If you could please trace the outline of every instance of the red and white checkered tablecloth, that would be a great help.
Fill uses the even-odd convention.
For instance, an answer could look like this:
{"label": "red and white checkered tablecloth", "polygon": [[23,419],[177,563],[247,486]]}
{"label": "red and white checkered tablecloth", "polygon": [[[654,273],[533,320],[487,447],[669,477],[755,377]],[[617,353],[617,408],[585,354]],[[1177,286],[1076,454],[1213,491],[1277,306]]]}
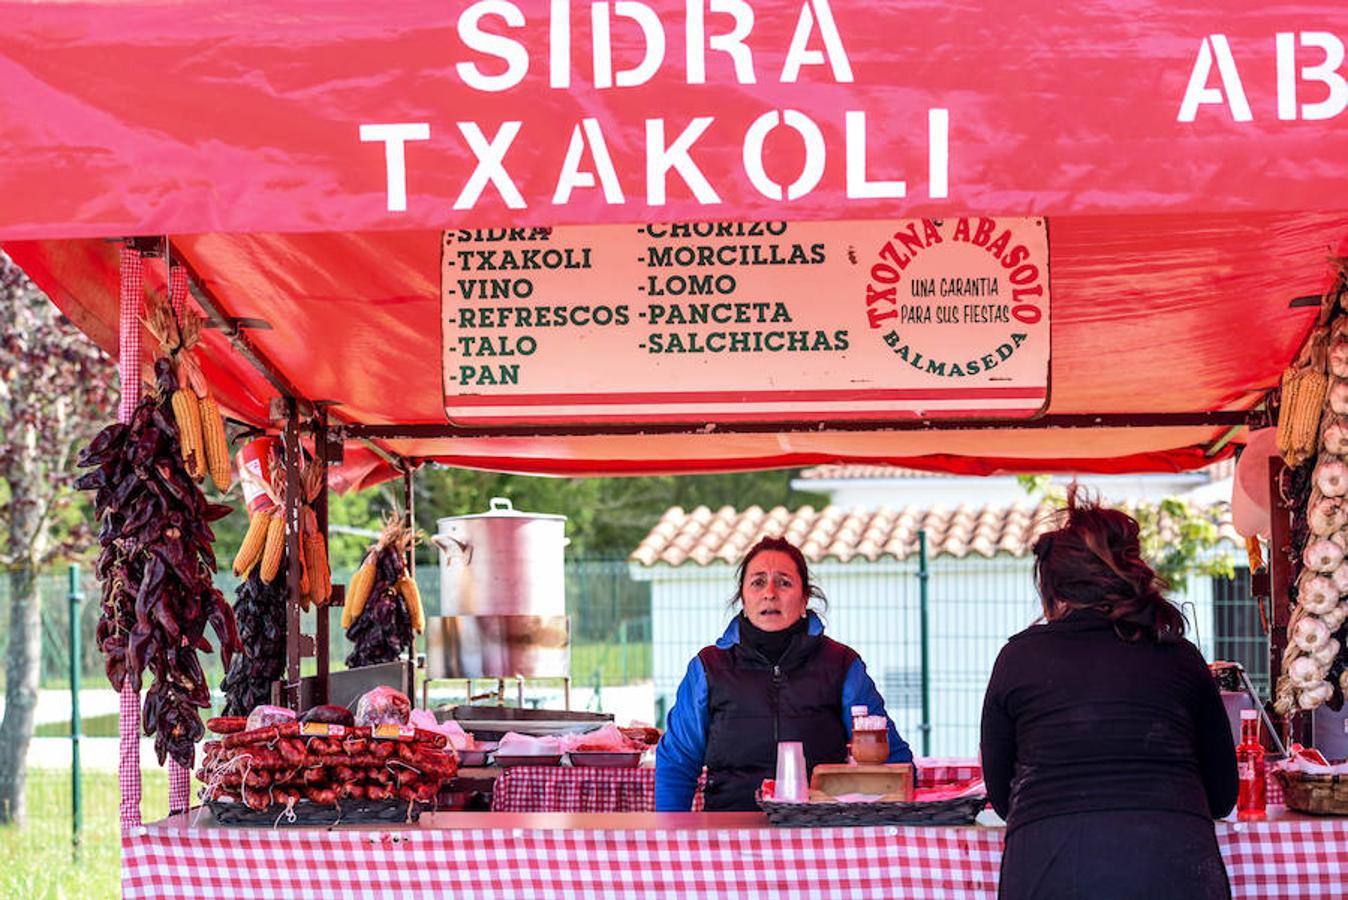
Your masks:
{"label": "red and white checkered tablecloth", "polygon": [[556,766],[517,766],[503,770],[493,785],[491,808],[493,812],[646,812],[654,810],[654,770],[650,768],[579,768]]}
{"label": "red and white checkered tablecloth", "polygon": [[[558,896],[583,900],[673,900],[677,898],[848,898],[960,900],[995,897],[1003,831],[976,827],[884,827],[809,829],[742,827],[686,829],[629,827],[600,830],[537,827],[423,828],[372,830],[186,828],[158,825],[131,830],[123,839],[123,897],[264,898],[321,894],[336,900],[461,896],[507,900],[542,900]],[[1298,819],[1249,825],[1218,822],[1218,838],[1237,899],[1348,897],[1348,818]]]}
{"label": "red and white checkered tablecloth", "polygon": [[[495,812],[634,812],[654,810],[654,768],[635,769],[516,766],[502,771],[494,784],[491,808]],[[969,758],[926,758],[916,760],[923,788],[972,780],[982,775],[977,760]],[[699,785],[699,794],[694,803],[694,811],[701,810]]]}

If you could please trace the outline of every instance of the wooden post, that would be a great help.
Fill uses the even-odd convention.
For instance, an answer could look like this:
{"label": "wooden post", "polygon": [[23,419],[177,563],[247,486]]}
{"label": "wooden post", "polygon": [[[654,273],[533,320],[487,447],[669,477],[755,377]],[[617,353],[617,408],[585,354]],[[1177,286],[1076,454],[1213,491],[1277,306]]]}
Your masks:
{"label": "wooden post", "polygon": [[[402,471],[403,479],[405,520],[408,528],[415,532],[414,501],[414,467],[410,461],[404,460]],[[417,649],[416,644],[416,634],[414,629],[410,636],[407,664],[407,694],[415,702],[416,693],[415,686]],[[415,580],[416,575],[415,558],[415,546],[409,546],[405,563],[407,573]]]}
{"label": "wooden post", "polygon": [[300,585],[302,574],[301,543],[298,525],[302,491],[302,450],[300,439],[297,404],[293,398],[287,398],[282,447],[285,481],[284,513],[286,526],[286,642],[287,663],[285,693],[285,704],[298,711],[300,703],[299,689],[302,649],[300,597]]}
{"label": "wooden post", "polygon": [[[325,547],[325,555],[330,559],[328,544],[327,423],[326,409],[320,405],[315,411],[314,426],[314,439],[315,457],[321,473],[321,488],[313,505],[319,532],[323,539]],[[327,704],[330,693],[330,607],[326,605],[316,606],[315,654],[316,658],[316,669],[315,704]]]}
{"label": "wooden post", "polygon": [[[1270,534],[1268,566],[1270,581],[1270,623],[1269,662],[1270,694],[1276,697],[1276,687],[1282,671],[1282,659],[1287,646],[1287,631],[1292,611],[1291,591],[1293,583],[1292,573],[1295,562],[1292,546],[1292,519],[1294,511],[1287,502],[1281,486],[1282,474],[1286,468],[1281,458],[1274,456],[1269,458]],[[1310,720],[1308,716],[1295,712],[1284,722],[1274,713],[1274,721],[1281,726],[1285,744],[1294,741],[1309,745]]]}

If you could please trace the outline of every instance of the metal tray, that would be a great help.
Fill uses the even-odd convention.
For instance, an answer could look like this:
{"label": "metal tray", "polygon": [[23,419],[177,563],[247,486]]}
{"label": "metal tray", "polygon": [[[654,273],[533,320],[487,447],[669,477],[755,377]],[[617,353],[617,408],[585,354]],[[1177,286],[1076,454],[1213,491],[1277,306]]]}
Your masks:
{"label": "metal tray", "polygon": [[568,756],[573,767],[621,768],[639,768],[643,753],[639,751],[571,751]]}
{"label": "metal tray", "polygon": [[480,739],[497,740],[509,731],[534,736],[547,736],[587,732],[613,722],[613,715],[570,710],[541,710],[510,707],[460,705],[448,708],[442,707],[434,710],[438,721],[453,719],[466,731],[471,732]]}
{"label": "metal tray", "polygon": [[494,765],[501,767],[526,766],[559,766],[563,755],[505,755],[495,754],[492,759]]}
{"label": "metal tray", "polygon": [[496,742],[479,742],[473,749],[456,750],[460,767],[482,767],[488,765],[487,758],[496,748]]}

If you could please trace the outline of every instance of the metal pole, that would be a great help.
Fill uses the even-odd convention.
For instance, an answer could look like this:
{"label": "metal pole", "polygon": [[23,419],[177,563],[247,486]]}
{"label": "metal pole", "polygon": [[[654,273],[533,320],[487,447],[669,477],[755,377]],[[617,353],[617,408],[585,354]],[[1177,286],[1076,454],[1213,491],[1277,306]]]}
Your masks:
{"label": "metal pole", "polygon": [[71,785],[72,807],[72,857],[77,864],[80,860],[82,832],[82,806],[80,750],[81,722],[79,702],[81,659],[80,634],[80,609],[83,598],[80,583],[80,572],[78,564],[71,563],[68,570],[69,630],[70,660],[72,780]]}
{"label": "metal pole", "polygon": [[931,747],[930,690],[929,625],[929,576],[927,542],[927,534],[925,529],[918,531],[918,571],[919,593],[920,631],[921,723],[920,727],[923,757],[930,756]]}
{"label": "metal pole", "polygon": [[624,618],[619,625],[619,633],[620,645],[622,653],[622,683],[625,685],[630,683],[629,679],[628,660],[628,639],[627,630],[628,620]]}

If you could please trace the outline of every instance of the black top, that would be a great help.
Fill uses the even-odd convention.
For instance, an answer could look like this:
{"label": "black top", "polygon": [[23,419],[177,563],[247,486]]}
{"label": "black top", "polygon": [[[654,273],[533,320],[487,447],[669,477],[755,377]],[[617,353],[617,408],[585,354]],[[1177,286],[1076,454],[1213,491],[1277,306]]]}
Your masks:
{"label": "black top", "polygon": [[1227,815],[1236,800],[1238,783],[1233,740],[1222,702],[1200,652],[1189,642],[1122,641],[1102,614],[1080,610],[1054,622],[1034,626],[1010,638],[995,664],[984,701],[981,748],[983,774],[992,804],[1011,829],[1053,815],[1104,810],[1167,810],[1211,817]]}
{"label": "black top", "polygon": [[704,793],[705,811],[756,810],[755,792],[765,778],[774,777],[778,741],[802,741],[807,772],[820,763],[840,763],[846,761],[848,736],[842,708],[843,683],[857,656],[854,650],[823,635],[795,631],[776,663],[743,642],[728,647],[705,647],[699,654],[707,680],[708,727],[705,759],[707,778]]}
{"label": "black top", "polygon": [[765,631],[754,625],[745,614],[739,615],[740,639],[741,644],[757,651],[773,664],[779,662],[796,634],[807,634],[808,619],[803,616],[790,626],[785,629],[773,632]]}

